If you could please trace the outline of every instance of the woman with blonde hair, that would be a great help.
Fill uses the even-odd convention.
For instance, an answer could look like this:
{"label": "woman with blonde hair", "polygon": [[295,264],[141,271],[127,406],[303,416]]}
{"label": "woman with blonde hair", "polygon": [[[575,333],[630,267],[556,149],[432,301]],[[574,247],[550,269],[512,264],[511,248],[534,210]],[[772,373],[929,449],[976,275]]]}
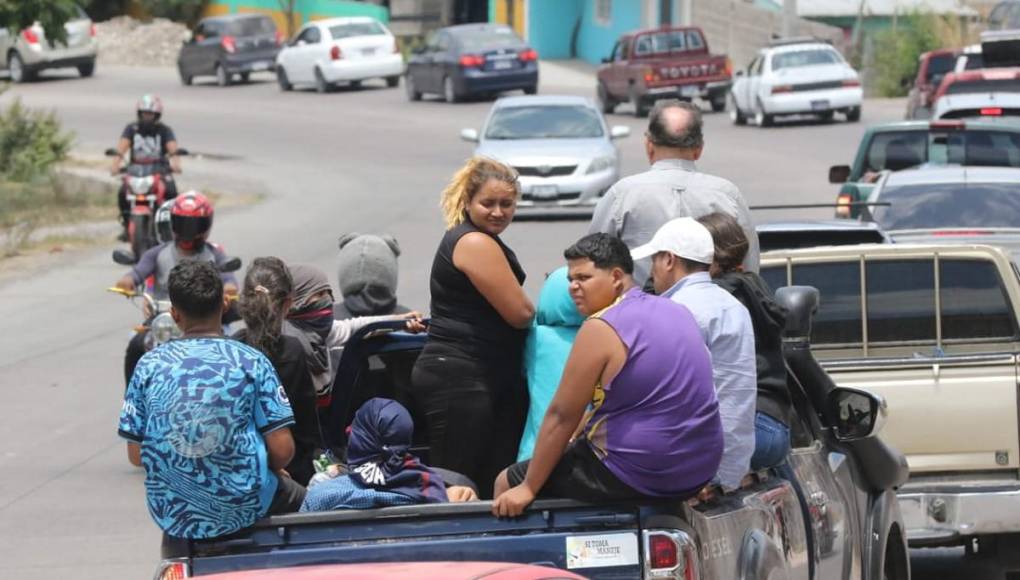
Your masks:
{"label": "woman with blonde hair", "polygon": [[515,170],[504,163],[476,156],[457,172],[442,194],[441,203],[447,229],[436,253],[431,272],[431,320],[428,339],[411,375],[416,406],[426,413],[430,444],[430,464],[465,474],[473,480],[481,491],[491,490],[498,471],[514,462],[527,410],[527,393],[522,368],[523,346],[535,309],[522,287],[526,275],[513,252],[499,237],[512,221],[520,191]]}

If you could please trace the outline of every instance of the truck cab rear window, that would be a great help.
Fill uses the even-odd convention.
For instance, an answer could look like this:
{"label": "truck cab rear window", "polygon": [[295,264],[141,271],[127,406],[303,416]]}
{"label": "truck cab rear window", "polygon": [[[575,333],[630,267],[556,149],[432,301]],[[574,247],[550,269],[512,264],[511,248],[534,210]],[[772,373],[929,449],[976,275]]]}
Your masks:
{"label": "truck cab rear window", "polygon": [[1016,335],[1011,309],[995,265],[986,261],[941,259],[940,267],[943,339],[951,340],[1012,337]]}
{"label": "truck cab rear window", "polygon": [[936,338],[934,263],[928,260],[894,260],[869,262],[866,266],[868,322],[868,342],[934,342]]}
{"label": "truck cab rear window", "polygon": [[[813,321],[811,341],[817,344],[858,344],[862,342],[860,285],[860,267],[858,262],[841,262],[843,263],[794,265],[792,275],[792,284],[816,287],[820,293],[820,302],[818,312]],[[772,289],[788,286],[785,267],[763,267],[760,273]]]}

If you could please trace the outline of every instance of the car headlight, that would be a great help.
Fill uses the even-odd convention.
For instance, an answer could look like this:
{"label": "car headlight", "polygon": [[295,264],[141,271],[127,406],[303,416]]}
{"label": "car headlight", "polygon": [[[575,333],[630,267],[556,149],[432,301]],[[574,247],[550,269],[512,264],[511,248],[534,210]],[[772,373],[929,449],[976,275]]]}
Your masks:
{"label": "car headlight", "polygon": [[169,313],[163,313],[156,316],[153,320],[150,326],[150,333],[154,342],[154,346],[157,346],[175,338],[179,338],[182,334],[172,317]]}
{"label": "car headlight", "polygon": [[616,159],[611,156],[607,156],[603,157],[597,157],[591,162],[585,174],[591,174],[607,170],[615,166]]}
{"label": "car headlight", "polygon": [[154,178],[151,176],[145,176],[143,177],[134,177],[130,179],[130,186],[133,192],[137,194],[147,194],[153,184]]}

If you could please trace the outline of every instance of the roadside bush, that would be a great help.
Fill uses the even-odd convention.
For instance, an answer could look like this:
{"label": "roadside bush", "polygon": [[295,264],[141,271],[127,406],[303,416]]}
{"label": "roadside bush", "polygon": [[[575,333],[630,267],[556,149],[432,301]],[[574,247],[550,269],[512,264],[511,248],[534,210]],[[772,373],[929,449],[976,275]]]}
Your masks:
{"label": "roadside bush", "polygon": [[7,180],[19,182],[28,182],[48,174],[54,164],[66,159],[74,137],[69,133],[63,131],[60,122],[52,112],[37,111],[24,107],[19,99],[0,112],[0,177]]}
{"label": "roadside bush", "polygon": [[915,12],[899,18],[894,26],[890,29],[879,32],[874,35],[874,60],[872,64],[877,93],[885,97],[905,96],[917,71],[918,59],[922,53],[939,48],[960,46],[965,42],[966,31],[961,28],[959,21],[951,17],[944,17],[928,12]]}

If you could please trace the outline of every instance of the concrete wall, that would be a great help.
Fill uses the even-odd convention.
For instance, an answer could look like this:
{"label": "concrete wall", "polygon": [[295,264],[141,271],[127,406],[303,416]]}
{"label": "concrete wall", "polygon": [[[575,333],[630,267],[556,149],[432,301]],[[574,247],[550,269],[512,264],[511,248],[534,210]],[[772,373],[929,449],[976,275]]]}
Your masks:
{"label": "concrete wall", "polygon": [[[704,29],[712,53],[726,53],[731,59],[735,69],[746,68],[758,50],[771,42],[773,34],[781,35],[783,28],[782,14],[753,6],[742,0],[693,0],[691,23]],[[832,40],[837,48],[845,51],[847,39],[841,29],[798,18],[793,27],[794,36],[811,36]]]}
{"label": "concrete wall", "polygon": [[[292,33],[306,21],[347,16],[371,16],[383,22],[389,22],[389,12],[383,7],[370,3],[341,0],[296,0],[294,20]],[[278,0],[209,0],[203,13],[206,16],[251,12],[263,13],[272,17],[281,31],[287,31],[288,27],[284,13],[280,9],[281,5]]]}

